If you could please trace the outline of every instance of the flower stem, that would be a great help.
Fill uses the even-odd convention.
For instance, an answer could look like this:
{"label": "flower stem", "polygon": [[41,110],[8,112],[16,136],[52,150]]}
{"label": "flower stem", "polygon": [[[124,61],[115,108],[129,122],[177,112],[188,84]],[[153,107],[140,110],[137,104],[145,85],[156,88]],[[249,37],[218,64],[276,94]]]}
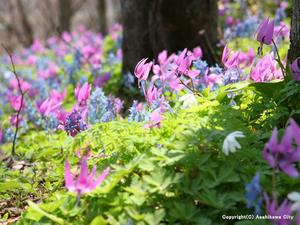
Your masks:
{"label": "flower stem", "polygon": [[282,74],[284,77],[285,79],[286,75],[285,72],[285,68],[283,64],[282,63],[279,53],[277,46],[273,38],[272,40],[275,50],[277,57],[277,62],[278,62],[282,72]]}

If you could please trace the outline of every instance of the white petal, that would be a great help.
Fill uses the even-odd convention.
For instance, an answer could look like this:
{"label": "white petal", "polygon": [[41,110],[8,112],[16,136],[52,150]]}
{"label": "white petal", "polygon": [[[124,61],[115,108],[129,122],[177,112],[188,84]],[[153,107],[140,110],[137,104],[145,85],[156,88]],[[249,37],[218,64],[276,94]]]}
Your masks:
{"label": "white petal", "polygon": [[299,201],[295,202],[293,205],[292,203],[291,210],[294,211],[298,211],[300,208],[300,202]]}
{"label": "white petal", "polygon": [[300,193],[298,192],[292,192],[288,194],[288,199],[294,202],[296,202],[300,201]]}

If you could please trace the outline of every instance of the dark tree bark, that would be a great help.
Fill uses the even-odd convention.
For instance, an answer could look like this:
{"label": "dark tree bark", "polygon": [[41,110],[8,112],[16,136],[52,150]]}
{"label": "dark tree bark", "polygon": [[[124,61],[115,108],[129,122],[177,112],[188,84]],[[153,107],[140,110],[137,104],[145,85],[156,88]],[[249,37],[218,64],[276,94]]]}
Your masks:
{"label": "dark tree bark", "polygon": [[123,50],[124,58],[123,67],[123,71],[133,71],[134,67],[139,60],[144,57],[152,58],[165,49],[170,53],[178,51],[188,47],[190,49],[196,46],[200,45],[203,50],[205,59],[210,63],[216,62],[215,51],[218,40],[218,15],[217,0],[128,0],[124,0],[122,4],[123,27],[124,31]]}
{"label": "dark tree bark", "polygon": [[104,34],[106,34],[107,30],[107,25],[106,8],[106,0],[98,0],[97,3],[97,7],[99,22],[99,31],[103,33]]}
{"label": "dark tree bark", "polygon": [[153,58],[153,53],[152,48],[150,43],[148,14],[150,6],[150,0],[122,0],[121,3],[122,12],[123,28],[123,44],[122,48],[123,52],[123,72],[129,72],[127,71],[133,72],[134,68],[136,64],[141,58],[146,57]]}
{"label": "dark tree bark", "polygon": [[24,36],[24,46],[29,47],[32,43],[34,38],[33,37],[33,30],[31,25],[29,21],[25,11],[24,6],[21,0],[17,0],[17,6],[18,12],[20,17],[23,30]]}
{"label": "dark tree bark", "polygon": [[290,48],[288,54],[288,61],[291,62],[295,59],[300,56],[300,0],[293,0],[292,3],[292,13],[291,24],[290,43]]}
{"label": "dark tree bark", "polygon": [[73,14],[72,1],[73,0],[59,0],[59,30],[62,31],[70,31],[71,29],[71,22]]}

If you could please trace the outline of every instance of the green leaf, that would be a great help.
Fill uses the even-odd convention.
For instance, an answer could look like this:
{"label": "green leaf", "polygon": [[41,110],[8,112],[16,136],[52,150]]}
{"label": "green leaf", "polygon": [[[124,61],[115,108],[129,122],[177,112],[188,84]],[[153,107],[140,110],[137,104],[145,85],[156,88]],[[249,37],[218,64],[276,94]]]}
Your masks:
{"label": "green leaf", "polygon": [[28,206],[29,204],[30,208],[34,210],[41,215],[46,217],[55,222],[61,225],[62,225],[66,224],[63,219],[60,218],[54,215],[50,214],[43,210],[36,204],[30,201],[28,201]]}
{"label": "green leaf", "polygon": [[107,225],[108,223],[102,216],[99,216],[95,217],[89,225]]}

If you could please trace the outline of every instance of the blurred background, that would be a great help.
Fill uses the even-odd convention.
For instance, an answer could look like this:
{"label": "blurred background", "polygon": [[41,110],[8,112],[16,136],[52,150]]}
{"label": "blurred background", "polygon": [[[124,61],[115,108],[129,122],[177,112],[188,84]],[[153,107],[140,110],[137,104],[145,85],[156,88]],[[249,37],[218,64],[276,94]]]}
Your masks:
{"label": "blurred background", "polygon": [[[82,25],[93,31],[106,33],[108,27],[117,22],[121,22],[121,11],[120,0],[37,0],[0,0],[0,40],[11,49],[18,47],[26,47],[30,46],[35,38],[38,38],[44,40],[49,37],[57,35],[60,31],[71,31]],[[3,49],[1,49],[0,53],[3,53]]]}

